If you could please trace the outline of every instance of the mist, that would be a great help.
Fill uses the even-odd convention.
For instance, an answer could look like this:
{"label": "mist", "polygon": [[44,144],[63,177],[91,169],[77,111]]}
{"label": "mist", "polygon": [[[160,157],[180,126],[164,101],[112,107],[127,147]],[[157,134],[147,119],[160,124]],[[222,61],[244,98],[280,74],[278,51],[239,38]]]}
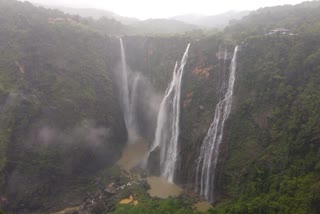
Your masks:
{"label": "mist", "polygon": [[[126,65],[127,75],[129,103],[129,113],[130,115],[127,123],[128,141],[130,142],[134,142],[142,138],[146,139],[150,144],[153,141],[157,117],[158,112],[162,97],[159,93],[156,92],[149,79],[143,75],[143,73],[139,71],[132,71],[130,66]],[[121,97],[124,86],[122,74],[122,66],[120,62],[119,62],[115,69],[113,73],[118,96]],[[122,109],[126,108],[122,106]]]}
{"label": "mist", "polygon": [[215,15],[232,10],[236,11],[253,10],[263,7],[290,4],[297,4],[304,1],[302,0],[271,0],[267,1],[247,0],[242,1],[230,0],[223,1],[213,0],[200,0],[195,2],[189,1],[188,2],[181,0],[169,1],[171,0],[156,1],[140,0],[134,1],[124,0],[112,1],[94,0],[90,1],[84,0],[75,1],[69,0],[31,0],[32,3],[36,3],[44,5],[59,6],[78,8],[91,8],[110,11],[118,14],[122,16],[139,18],[139,19],[162,18],[167,18],[179,15],[186,14]]}
{"label": "mist", "polygon": [[62,143],[65,145],[70,145],[75,143],[82,142],[87,148],[92,148],[100,146],[104,144],[108,144],[108,140],[110,140],[110,130],[102,126],[97,126],[93,121],[87,120],[83,120],[80,124],[76,125],[72,130],[66,131],[61,130],[48,126],[44,126],[39,128],[36,132],[37,132],[34,140],[33,141],[40,146],[45,147],[43,146],[48,146],[55,143]]}

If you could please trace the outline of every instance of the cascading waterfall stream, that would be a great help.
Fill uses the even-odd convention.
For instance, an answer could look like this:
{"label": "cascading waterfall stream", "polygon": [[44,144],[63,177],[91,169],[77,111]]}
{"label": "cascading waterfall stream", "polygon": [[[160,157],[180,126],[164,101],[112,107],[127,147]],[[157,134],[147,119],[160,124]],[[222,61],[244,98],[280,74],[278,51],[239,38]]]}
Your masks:
{"label": "cascading waterfall stream", "polygon": [[131,133],[130,132],[131,140],[133,137],[135,141],[137,137],[138,135],[138,130],[137,111],[139,98],[137,97],[139,96],[138,89],[141,79],[141,74],[139,73],[134,77],[131,89],[130,97],[129,112],[129,117],[128,126]]}
{"label": "cascading waterfall stream", "polygon": [[137,132],[138,128],[135,111],[136,106],[137,90],[138,85],[140,78],[140,74],[134,77],[133,84],[131,89],[130,91],[129,81],[129,77],[133,77],[133,74],[128,71],[126,63],[126,59],[125,54],[122,38],[120,38],[121,62],[121,69],[118,85],[121,99],[121,105],[124,117],[124,119],[128,134],[128,142],[131,143],[135,143],[136,140],[138,136]]}
{"label": "cascading waterfall stream", "polygon": [[120,96],[122,99],[122,105],[121,105],[124,116],[124,119],[127,126],[129,119],[129,95],[128,78],[128,74],[127,70],[126,61],[123,43],[122,38],[120,38],[121,59],[121,75],[120,80],[122,84],[119,86],[121,87],[119,91],[120,91]]}
{"label": "cascading waterfall stream", "polygon": [[[200,149],[200,155],[198,159],[197,165],[196,184],[196,192],[198,192],[203,196],[209,201],[213,203],[214,201],[214,190],[215,172],[217,164],[219,153],[220,145],[222,141],[223,134],[225,121],[227,120],[231,111],[233,91],[234,87],[236,67],[237,63],[237,58],[238,46],[235,48],[233,56],[230,67],[230,71],[228,83],[224,97],[219,102],[216,106],[214,120],[209,129],[205,137],[202,145]],[[224,82],[221,86],[224,87]]]}
{"label": "cascading waterfall stream", "polygon": [[[221,68],[222,73],[220,73],[220,74],[222,78],[222,82],[220,90],[220,95],[218,96],[222,96],[225,90],[226,86],[226,83],[227,85],[225,78],[226,80],[226,76],[224,71],[225,71],[227,65],[226,61],[227,63],[228,53],[227,48],[224,49],[223,66],[222,64],[223,68],[222,70]],[[219,64],[221,67],[220,63],[220,59],[219,62]]]}
{"label": "cascading waterfall stream", "polygon": [[150,150],[151,152],[157,148],[160,148],[160,168],[161,176],[165,177],[169,182],[173,182],[175,173],[177,159],[178,157],[178,143],[180,123],[180,109],[181,89],[181,85],[184,68],[187,62],[189,46],[191,45],[189,43],[181,61],[179,69],[178,70],[178,65],[177,61],[174,69],[172,81],[166,91],[163,99],[161,103],[158,115],[156,131],[155,135],[155,139]]}

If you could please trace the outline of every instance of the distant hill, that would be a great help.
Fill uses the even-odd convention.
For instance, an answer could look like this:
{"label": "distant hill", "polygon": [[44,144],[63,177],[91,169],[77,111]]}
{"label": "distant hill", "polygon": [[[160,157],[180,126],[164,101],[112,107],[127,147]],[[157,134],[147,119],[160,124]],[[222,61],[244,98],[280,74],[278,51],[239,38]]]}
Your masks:
{"label": "distant hill", "polygon": [[[62,6],[52,5],[48,2],[43,4],[35,4],[38,6],[42,6],[46,8],[57,9],[65,13],[74,15],[78,15],[82,17],[90,17],[97,20],[104,17],[118,21],[126,25],[133,25],[142,26],[152,24],[154,27],[158,24],[162,25],[164,22],[169,23],[169,20],[175,20],[176,21],[183,22],[190,25],[195,25],[203,27],[214,28],[222,28],[228,25],[230,20],[238,20],[242,18],[250,13],[250,11],[242,11],[238,12],[234,11],[229,11],[221,14],[209,16],[193,14],[187,14],[179,16],[175,16],[169,19],[154,19],[144,20],[141,24],[139,19],[131,17],[125,17],[115,13],[111,11],[99,9],[91,8],[71,8]],[[179,25],[177,22],[175,23],[171,23],[170,26],[175,26]],[[184,28],[184,27],[179,26],[179,29]],[[162,28],[160,25],[156,28]]]}
{"label": "distant hill", "polygon": [[197,26],[180,21],[176,20],[168,19],[150,19],[142,21],[138,19],[134,18],[124,17],[110,11],[88,8],[71,8],[59,6],[45,5],[41,5],[37,4],[35,5],[47,8],[54,9],[61,11],[67,14],[76,15],[86,18],[90,17],[96,20],[92,21],[88,21],[90,26],[99,31],[106,34],[118,35],[122,35],[127,34],[127,35],[148,34],[176,34],[183,33],[194,30],[199,29]]}
{"label": "distant hill", "polygon": [[299,34],[312,33],[310,32],[318,33],[320,28],[320,1],[309,1],[294,5],[287,5],[271,7],[262,8],[258,10],[254,11],[247,16],[240,20],[234,22],[229,25],[225,30],[226,33],[231,33],[241,41],[242,40],[250,36],[263,34],[273,29],[278,28],[285,28]]}
{"label": "distant hill", "polygon": [[223,28],[228,25],[230,20],[238,20],[242,18],[250,13],[250,11],[242,11],[240,12],[230,11],[221,14],[210,16],[199,15],[193,14],[189,14],[178,16],[173,17],[169,19],[151,19],[140,21],[139,19],[130,17],[124,17],[111,11],[91,8],[72,8],[66,7],[47,4],[37,4],[37,6],[41,6],[46,8],[55,9],[59,10],[65,13],[74,15],[78,15],[85,18],[90,17],[96,20],[98,20],[104,17],[109,19],[113,19],[125,25],[130,26],[130,32],[136,34],[137,32],[142,33],[162,34],[171,33],[182,33],[203,27],[210,28]]}
{"label": "distant hill", "polygon": [[212,28],[222,28],[228,25],[231,20],[238,20],[246,16],[251,12],[249,11],[243,11],[239,12],[233,11],[228,11],[228,12],[216,15],[208,16],[199,15],[195,14],[189,14],[178,16],[173,17],[170,19],[176,20],[195,25],[207,27]]}
{"label": "distant hill", "polygon": [[111,11],[97,9],[91,8],[71,8],[60,6],[43,5],[39,5],[37,6],[42,6],[46,8],[57,9],[65,13],[74,15],[78,15],[82,17],[90,17],[94,19],[99,19],[103,17],[105,17],[111,19],[115,19],[115,20],[120,22],[123,24],[129,25],[139,21],[138,19],[129,17],[125,17],[117,14]]}
{"label": "distant hill", "polygon": [[194,25],[189,24],[179,21],[175,20],[161,19],[148,19],[148,20],[136,22],[137,23],[132,24],[132,28],[137,32],[144,34],[175,34],[182,33],[194,30],[199,29],[199,27]]}

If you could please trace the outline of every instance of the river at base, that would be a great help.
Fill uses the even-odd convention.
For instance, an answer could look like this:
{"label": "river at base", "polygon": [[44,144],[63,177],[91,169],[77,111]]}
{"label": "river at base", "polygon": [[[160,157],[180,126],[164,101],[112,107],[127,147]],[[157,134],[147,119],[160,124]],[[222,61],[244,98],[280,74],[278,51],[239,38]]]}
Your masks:
{"label": "river at base", "polygon": [[150,184],[150,190],[147,192],[149,193],[151,197],[156,197],[164,199],[170,197],[168,196],[175,197],[176,197],[180,195],[182,191],[182,189],[176,185],[167,181],[165,178],[161,177],[148,177],[147,179],[149,186]]}
{"label": "river at base", "polygon": [[[122,157],[117,164],[124,170],[128,172],[134,168],[140,165],[145,157],[148,151],[148,145],[145,140],[141,138],[132,144],[128,143],[122,153]],[[149,176],[151,177],[147,177],[147,181],[150,186],[150,190],[148,192],[151,197],[156,197],[164,199],[170,197],[176,197],[180,195],[182,191],[182,189],[176,185],[167,181],[165,178],[161,177]]]}
{"label": "river at base", "polygon": [[148,145],[145,141],[145,140],[140,138],[139,140],[138,140],[134,143],[128,143],[122,153],[122,155],[120,159],[117,164],[124,170],[129,172],[130,170],[139,165],[145,156],[148,151]]}

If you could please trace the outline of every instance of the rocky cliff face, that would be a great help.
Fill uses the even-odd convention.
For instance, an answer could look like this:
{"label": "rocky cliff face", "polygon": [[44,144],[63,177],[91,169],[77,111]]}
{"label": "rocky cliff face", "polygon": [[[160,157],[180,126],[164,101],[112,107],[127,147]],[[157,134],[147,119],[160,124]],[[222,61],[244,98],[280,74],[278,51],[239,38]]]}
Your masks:
{"label": "rocky cliff face", "polygon": [[174,66],[176,61],[180,60],[188,42],[188,40],[184,38],[181,39],[172,37],[173,38],[147,37],[137,36],[135,37],[125,37],[123,38],[125,49],[128,68],[136,75],[140,74],[142,78],[141,84],[143,84],[139,95],[137,98],[139,105],[137,113],[139,120],[142,137],[147,138],[148,142],[151,144],[154,139],[155,129],[160,104],[166,89],[170,83],[173,73]]}
{"label": "rocky cliff face", "polygon": [[[181,123],[179,143],[180,147],[180,158],[176,182],[185,187],[192,189],[194,188],[196,162],[202,142],[214,117],[214,109],[221,95],[220,91],[222,82],[228,77],[230,61],[230,53],[224,56],[225,51],[232,53],[234,46],[223,41],[219,36],[197,41],[189,38],[168,38],[146,37],[127,37],[123,39],[125,45],[127,62],[129,67],[133,70],[142,73],[151,83],[157,93],[157,96],[162,97],[172,77],[175,61],[180,61],[183,53],[188,43],[191,43],[188,60],[183,77],[181,109]],[[153,114],[152,127],[149,131],[154,134],[157,110]],[[149,142],[152,143],[154,135],[150,135]]]}
{"label": "rocky cliff face", "polygon": [[[317,64],[314,59],[318,52],[318,48],[310,44],[319,44],[313,35],[305,35],[298,38],[294,37],[268,37],[260,36],[249,38],[241,47],[239,54],[232,111],[229,119],[226,124],[217,168],[216,191],[216,200],[220,201],[232,197],[234,203],[238,203],[238,195],[250,200],[258,200],[254,196],[254,191],[266,194],[266,197],[279,197],[276,193],[263,187],[268,181],[268,189],[273,185],[282,185],[286,182],[291,182],[294,175],[299,177],[299,183],[307,188],[310,182],[316,182],[317,177],[314,173],[317,167],[318,159],[308,159],[302,162],[301,158],[308,154],[315,158],[319,148],[316,146],[318,125],[307,111],[315,112],[315,108],[318,98],[314,81],[317,81]],[[196,163],[202,142],[214,117],[214,110],[220,96],[221,84],[229,72],[230,56],[224,62],[219,53],[227,49],[230,53],[235,45],[229,43],[218,37],[212,37],[198,41],[191,41],[190,54],[183,78],[181,111],[181,130],[179,144],[181,151],[176,182],[185,188],[194,189]],[[171,76],[175,59],[180,59],[187,43],[186,39],[135,38],[127,38],[128,64],[140,71],[154,82],[159,94],[163,94]],[[305,188],[299,188],[303,196],[314,198],[315,190],[309,194]],[[172,54],[167,64],[163,64],[168,53]],[[297,200],[298,195],[287,196],[293,200]],[[159,61],[153,61],[152,55],[157,56],[154,60],[163,59]],[[314,97],[313,102],[306,97]],[[276,199],[269,198],[265,200],[272,201]],[[303,149],[299,153],[297,148]],[[162,77],[158,77],[160,72]]]}

